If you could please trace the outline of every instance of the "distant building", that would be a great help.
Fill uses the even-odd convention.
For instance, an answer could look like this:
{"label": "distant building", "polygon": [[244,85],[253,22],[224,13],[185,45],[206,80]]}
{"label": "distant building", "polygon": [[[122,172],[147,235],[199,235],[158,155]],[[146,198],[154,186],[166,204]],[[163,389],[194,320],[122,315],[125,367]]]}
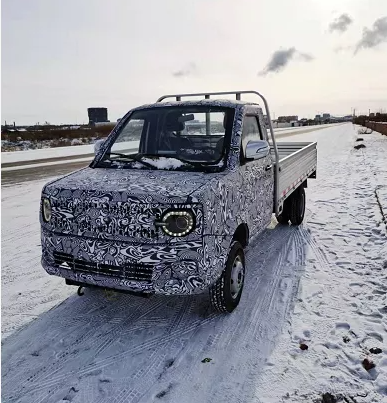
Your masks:
{"label": "distant building", "polygon": [[298,116],[296,115],[293,115],[289,116],[279,116],[277,120],[278,120],[278,123],[288,123],[296,121],[298,121]]}
{"label": "distant building", "polygon": [[301,123],[297,121],[285,122],[280,122],[277,120],[276,120],[272,122],[273,124],[273,128],[282,128],[293,127],[297,127],[302,125]]}
{"label": "distant building", "polygon": [[321,119],[321,115],[315,115],[315,119],[316,121],[320,121]]}
{"label": "distant building", "polygon": [[331,115],[328,113],[324,113],[322,116],[323,120],[325,120],[330,119]]}
{"label": "distant building", "polygon": [[108,112],[107,108],[101,107],[93,107],[88,109],[89,124],[91,124],[109,122],[108,117]]}

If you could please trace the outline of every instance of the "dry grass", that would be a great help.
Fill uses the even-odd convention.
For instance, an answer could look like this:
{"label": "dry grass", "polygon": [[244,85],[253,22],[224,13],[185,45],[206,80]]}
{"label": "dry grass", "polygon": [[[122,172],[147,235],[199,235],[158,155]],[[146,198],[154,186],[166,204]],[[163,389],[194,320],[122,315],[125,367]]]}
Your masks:
{"label": "dry grass", "polygon": [[102,138],[107,136],[113,128],[108,126],[106,127],[82,127],[78,129],[62,129],[55,127],[44,128],[41,130],[15,131],[11,132],[6,131],[1,134],[2,140],[6,140],[11,142],[26,141],[38,141],[53,140],[62,141],[78,138]]}

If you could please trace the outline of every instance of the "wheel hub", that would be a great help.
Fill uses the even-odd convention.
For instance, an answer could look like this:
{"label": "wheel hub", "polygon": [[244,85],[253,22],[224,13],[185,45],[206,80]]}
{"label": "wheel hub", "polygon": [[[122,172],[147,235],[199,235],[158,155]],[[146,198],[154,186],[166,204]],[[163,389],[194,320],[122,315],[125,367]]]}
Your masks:
{"label": "wheel hub", "polygon": [[232,268],[230,284],[231,296],[234,300],[238,296],[240,292],[244,282],[245,269],[240,256],[237,256],[234,261],[233,264]]}

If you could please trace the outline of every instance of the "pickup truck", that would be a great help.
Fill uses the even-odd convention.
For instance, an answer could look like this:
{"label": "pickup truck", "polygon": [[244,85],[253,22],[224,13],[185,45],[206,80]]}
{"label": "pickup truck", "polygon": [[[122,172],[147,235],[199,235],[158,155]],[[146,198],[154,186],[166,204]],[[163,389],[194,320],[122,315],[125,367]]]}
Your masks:
{"label": "pickup truck", "polygon": [[[214,309],[220,312],[231,312],[238,306],[244,285],[246,265],[244,252],[251,238],[256,236],[268,226],[274,213],[279,223],[298,225],[303,221],[305,209],[305,190],[308,178],[315,178],[317,166],[317,143],[276,143],[267,102],[264,96],[255,91],[236,91],[211,93],[164,95],[157,102],[132,109],[120,120],[105,141],[95,145],[95,157],[89,166],[48,183],[43,187],[40,208],[42,266],[49,274],[65,278],[66,284],[81,287],[98,287],[148,296],[154,294],[179,295],[199,294],[209,290],[209,299]],[[259,104],[241,101],[241,94],[256,94],[264,103],[269,129],[266,128],[263,112]],[[233,95],[234,99],[215,99],[224,95]]]}

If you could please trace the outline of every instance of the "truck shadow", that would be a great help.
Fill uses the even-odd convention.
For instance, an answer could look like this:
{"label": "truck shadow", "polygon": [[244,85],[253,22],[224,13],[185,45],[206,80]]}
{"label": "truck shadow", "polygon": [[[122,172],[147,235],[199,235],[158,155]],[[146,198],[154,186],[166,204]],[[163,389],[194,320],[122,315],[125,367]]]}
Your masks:
{"label": "truck shadow", "polygon": [[[218,315],[210,309],[207,295],[183,297],[154,296],[148,299],[125,294],[86,289],[83,297],[75,294],[43,315],[17,333],[7,338],[2,348],[2,388],[3,402],[50,402],[64,399],[86,402],[118,401],[158,401],[160,393],[176,394],[176,402],[181,392],[186,396],[185,401],[224,401],[226,389],[228,399],[242,395],[251,396],[264,365],[292,309],[299,282],[304,270],[310,233],[303,227],[280,226],[273,224],[252,242],[247,251],[247,272],[244,292],[239,306],[232,315]],[[237,371],[239,382],[233,379]],[[132,395],[138,398],[129,400]]]}

